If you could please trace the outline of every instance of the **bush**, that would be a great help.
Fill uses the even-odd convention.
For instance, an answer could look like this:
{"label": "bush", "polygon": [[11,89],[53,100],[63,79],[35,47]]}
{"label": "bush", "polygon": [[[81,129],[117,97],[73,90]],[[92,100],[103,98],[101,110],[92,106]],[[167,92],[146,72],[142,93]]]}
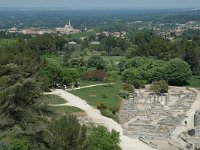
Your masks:
{"label": "bush", "polygon": [[161,66],[163,67],[156,67],[151,69],[146,72],[146,77],[145,77],[148,82],[148,83],[152,83],[152,81],[156,81],[163,80],[167,79],[166,74],[165,67]]}
{"label": "bush", "polygon": [[86,72],[82,75],[81,79],[82,78],[84,80],[100,81],[103,81],[106,76],[106,72],[102,70],[94,70]]}
{"label": "bush", "polygon": [[121,90],[119,94],[121,98],[122,97],[124,99],[128,99],[129,97],[129,92],[125,91],[126,90]]}
{"label": "bush", "polygon": [[96,108],[97,106],[97,109],[101,110],[102,109],[106,109],[107,108],[106,104],[102,103],[98,103],[100,104],[97,104]]}
{"label": "bush", "polygon": [[150,88],[150,90],[151,90],[157,93],[167,93],[169,88],[168,83],[167,85],[166,81],[162,80],[158,81],[153,82],[153,83]]}
{"label": "bush", "polygon": [[108,117],[108,118],[112,118],[113,120],[118,121],[118,119],[117,115],[116,115],[110,110],[106,109],[102,109],[100,110],[102,115]]}
{"label": "bush", "polygon": [[115,114],[119,111],[119,107],[114,106],[107,108],[114,114]]}
{"label": "bush", "polygon": [[131,93],[135,92],[134,91],[134,87],[130,84],[127,84],[127,83],[123,85],[123,89],[130,92]]}

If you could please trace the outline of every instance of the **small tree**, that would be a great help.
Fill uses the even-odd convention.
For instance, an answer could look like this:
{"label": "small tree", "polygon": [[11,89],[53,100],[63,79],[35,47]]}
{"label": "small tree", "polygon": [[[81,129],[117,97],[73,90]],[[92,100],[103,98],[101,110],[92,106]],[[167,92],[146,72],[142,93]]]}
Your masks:
{"label": "small tree", "polygon": [[127,91],[128,91],[133,94],[134,93],[134,89],[133,85],[129,84],[125,83],[127,84],[124,84],[123,89]]}
{"label": "small tree", "polygon": [[78,69],[70,68],[65,68],[63,71],[63,83],[67,85],[71,83],[76,82],[80,77],[80,75],[78,71],[76,70]]}
{"label": "small tree", "polygon": [[86,132],[87,130],[85,126],[81,126],[78,121],[76,117],[69,115],[71,116],[62,116],[59,118],[53,121],[50,126],[49,129],[51,132],[51,137],[47,137],[47,140],[50,145],[51,149],[66,150],[82,150],[82,145],[86,138]]}
{"label": "small tree", "polygon": [[121,90],[119,94],[120,97],[124,99],[128,99],[129,97],[129,92],[125,90]]}
{"label": "small tree", "polygon": [[168,83],[167,85],[166,81],[162,80],[158,81],[154,81],[150,88],[150,90],[151,90],[156,93],[167,93],[169,88]]}
{"label": "small tree", "polygon": [[125,53],[125,57],[129,59],[134,57],[138,55],[136,55],[138,48],[136,45],[135,45],[131,45],[126,51]]}

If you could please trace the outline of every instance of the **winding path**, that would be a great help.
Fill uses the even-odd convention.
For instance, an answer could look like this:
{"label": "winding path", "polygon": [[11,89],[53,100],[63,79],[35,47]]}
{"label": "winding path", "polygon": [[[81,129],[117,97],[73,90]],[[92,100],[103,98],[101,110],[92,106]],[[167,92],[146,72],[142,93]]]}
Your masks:
{"label": "winding path", "polygon": [[123,150],[153,150],[152,148],[142,142],[137,139],[130,138],[126,136],[123,134],[123,130],[120,124],[109,118],[102,116],[99,110],[87,104],[87,102],[74,95],[69,93],[66,91],[60,89],[56,89],[49,93],[44,93],[47,94],[52,94],[57,95],[65,99],[68,102],[64,105],[73,106],[79,108],[85,111],[87,115],[91,118],[94,123],[106,126],[109,130],[111,130],[113,129],[119,132],[120,134],[120,141],[121,139],[120,146],[121,146]]}

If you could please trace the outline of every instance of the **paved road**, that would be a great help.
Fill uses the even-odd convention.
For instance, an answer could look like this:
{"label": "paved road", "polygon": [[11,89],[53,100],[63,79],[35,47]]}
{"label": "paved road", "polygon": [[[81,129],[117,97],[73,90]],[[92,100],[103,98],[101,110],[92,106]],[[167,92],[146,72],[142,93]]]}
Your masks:
{"label": "paved road", "polygon": [[121,146],[123,150],[153,150],[152,148],[142,142],[137,139],[130,138],[126,136],[123,134],[123,130],[120,124],[109,118],[102,116],[99,110],[87,104],[87,102],[76,96],[65,91],[60,89],[56,89],[50,93],[45,93],[48,94],[52,94],[57,95],[63,98],[67,101],[66,105],[77,107],[85,111],[87,115],[91,118],[94,123],[106,126],[109,130],[111,130],[113,129],[119,132],[120,134],[120,141],[121,139],[120,146]]}

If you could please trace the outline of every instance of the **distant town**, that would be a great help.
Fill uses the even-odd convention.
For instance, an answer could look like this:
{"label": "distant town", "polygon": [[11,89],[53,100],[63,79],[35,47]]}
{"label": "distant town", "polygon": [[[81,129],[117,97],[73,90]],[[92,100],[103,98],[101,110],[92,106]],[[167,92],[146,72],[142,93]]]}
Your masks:
{"label": "distant town", "polygon": [[69,35],[72,34],[80,33],[82,31],[78,29],[74,29],[70,22],[70,20],[68,24],[67,24],[63,27],[57,27],[54,29],[49,29],[33,28],[35,27],[31,28],[23,29],[18,29],[15,27],[5,30],[6,29],[1,29],[1,31],[7,31],[7,33],[20,33],[34,35],[39,35],[48,34],[57,33]]}

